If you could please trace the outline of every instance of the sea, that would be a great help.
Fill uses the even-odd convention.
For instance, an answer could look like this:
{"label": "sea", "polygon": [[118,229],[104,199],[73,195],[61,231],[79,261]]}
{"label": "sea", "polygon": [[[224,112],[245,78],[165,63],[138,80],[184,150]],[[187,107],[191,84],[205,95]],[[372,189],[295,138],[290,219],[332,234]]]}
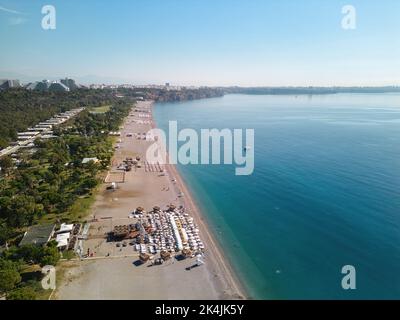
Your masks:
{"label": "sea", "polygon": [[189,164],[177,166],[227,258],[252,299],[400,299],[400,93],[379,94],[279,95],[226,95],[222,97],[191,101],[155,104],[154,114],[158,127],[168,131],[169,120],[177,120],[178,129],[190,128],[199,131],[203,129],[254,129],[255,138],[254,153],[254,172],[247,176],[235,175],[236,164],[216,165]]}

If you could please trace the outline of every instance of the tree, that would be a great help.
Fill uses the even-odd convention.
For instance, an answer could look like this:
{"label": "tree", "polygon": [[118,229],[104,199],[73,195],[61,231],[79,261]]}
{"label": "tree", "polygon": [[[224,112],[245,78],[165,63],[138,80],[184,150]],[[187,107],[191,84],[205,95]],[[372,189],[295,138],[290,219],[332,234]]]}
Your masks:
{"label": "tree", "polygon": [[32,222],[35,215],[39,213],[38,210],[39,208],[36,206],[35,199],[32,197],[24,195],[17,195],[11,199],[10,206],[5,210],[8,214],[7,213],[8,222],[11,226],[18,227],[28,225]]}
{"label": "tree", "polygon": [[82,188],[86,189],[85,190],[85,191],[90,190],[96,187],[98,183],[98,182],[95,178],[89,177],[84,180],[82,184]]}
{"label": "tree", "polygon": [[34,289],[30,287],[26,286],[24,287],[23,287],[15,289],[7,294],[7,300],[36,300],[36,293]]}
{"label": "tree", "polygon": [[16,285],[21,282],[21,278],[17,265],[11,261],[9,261],[4,259],[0,259],[0,293],[7,293],[15,288]]}
{"label": "tree", "polygon": [[[4,244],[8,239],[12,237],[13,233],[12,229],[10,228],[4,220],[0,218],[0,245]],[[1,210],[1,204],[0,206],[0,212]]]}
{"label": "tree", "polygon": [[60,258],[60,254],[57,248],[57,243],[51,242],[49,242],[46,247],[43,248],[43,252],[40,261],[40,265],[43,266],[47,265],[51,265],[55,266],[56,265]]}
{"label": "tree", "polygon": [[13,161],[11,157],[9,156],[5,156],[1,158],[0,159],[0,166],[1,170],[4,174],[8,174],[11,169],[12,169],[13,165]]}
{"label": "tree", "polygon": [[22,259],[26,262],[29,263],[33,262],[34,263],[39,263],[43,254],[43,248],[32,244],[28,244],[20,247],[16,249],[15,258]]}
{"label": "tree", "polygon": [[[97,177],[100,170],[105,168],[109,163],[113,153],[111,140],[106,132],[113,128],[117,129],[123,118],[127,116],[132,106],[132,99],[128,95],[126,99],[117,99],[113,91],[107,91],[86,90],[82,89],[66,94],[27,91],[23,90],[9,90],[0,93],[0,139],[4,137],[5,141],[17,138],[16,131],[24,131],[27,127],[49,118],[55,113],[80,106],[86,106],[113,105],[106,114],[92,114],[86,109],[69,122],[68,126],[60,126],[58,131],[60,135],[56,138],[47,140],[36,139],[34,143],[37,151],[33,156],[27,152],[20,152],[18,156],[23,160],[13,172],[13,176],[0,178],[0,245],[24,231],[23,227],[31,225],[47,214],[67,214],[78,197],[89,193],[98,183]],[[32,261],[43,264],[55,264],[59,258],[57,250],[51,247],[46,249],[37,257],[33,249],[22,250],[19,256],[28,262]],[[82,166],[82,159],[86,157],[98,157],[100,164],[90,163]],[[5,159],[3,167],[10,167],[10,159]]]}

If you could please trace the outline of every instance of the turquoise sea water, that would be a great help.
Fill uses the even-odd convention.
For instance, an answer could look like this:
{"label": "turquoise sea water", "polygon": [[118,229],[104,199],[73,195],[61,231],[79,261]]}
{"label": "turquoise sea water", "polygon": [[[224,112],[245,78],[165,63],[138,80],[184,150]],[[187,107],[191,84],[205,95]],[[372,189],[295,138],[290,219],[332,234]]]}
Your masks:
{"label": "turquoise sea water", "polygon": [[[178,165],[179,169],[235,269],[254,299],[317,299],[400,298],[400,94],[339,94],[315,96],[268,96],[228,95],[224,97],[186,102],[157,104],[154,113],[158,126],[164,129],[168,128],[168,120],[178,120],[178,128],[255,128],[255,170],[251,176],[235,176],[233,165]],[[341,286],[341,270],[344,265],[353,265],[356,269],[356,290],[343,290]]]}

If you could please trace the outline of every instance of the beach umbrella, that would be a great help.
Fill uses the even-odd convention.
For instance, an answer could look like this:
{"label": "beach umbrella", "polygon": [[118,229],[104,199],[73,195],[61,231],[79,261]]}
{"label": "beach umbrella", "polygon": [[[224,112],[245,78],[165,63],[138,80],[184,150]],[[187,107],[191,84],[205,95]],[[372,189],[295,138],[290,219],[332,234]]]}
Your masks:
{"label": "beach umbrella", "polygon": [[174,211],[176,208],[176,206],[172,204],[171,204],[168,206],[169,210],[170,211]]}
{"label": "beach umbrella", "polygon": [[186,248],[182,250],[182,255],[186,258],[191,257],[192,253],[193,252],[189,249],[186,249]]}
{"label": "beach umbrella", "polygon": [[146,262],[150,259],[150,255],[149,255],[146,253],[141,253],[139,257],[142,262]]}
{"label": "beach umbrella", "polygon": [[140,213],[144,211],[144,208],[142,207],[138,207],[135,209],[137,210],[135,211]]}
{"label": "beach umbrella", "polygon": [[171,255],[170,253],[164,250],[160,252],[160,255],[162,259],[166,261],[166,260],[170,259]]}

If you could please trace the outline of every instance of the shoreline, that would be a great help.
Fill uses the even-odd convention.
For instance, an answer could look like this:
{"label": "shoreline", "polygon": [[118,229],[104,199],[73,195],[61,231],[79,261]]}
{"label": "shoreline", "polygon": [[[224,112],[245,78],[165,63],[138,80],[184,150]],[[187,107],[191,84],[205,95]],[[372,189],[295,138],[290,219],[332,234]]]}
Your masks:
{"label": "shoreline", "polygon": [[[187,207],[195,218],[201,231],[201,234],[207,238],[205,242],[212,245],[207,249],[215,259],[214,263],[219,264],[219,268],[223,269],[222,275],[225,276],[225,280],[235,289],[240,296],[239,299],[249,299],[249,295],[243,284],[231,265],[227,255],[223,253],[221,245],[212,233],[206,216],[200,209],[196,202],[195,198],[190,191],[177,167],[177,165],[168,163],[166,166],[168,171],[173,174],[176,179],[180,189],[182,190],[188,203]],[[152,113],[152,128],[159,128],[153,114],[153,108],[157,102],[153,101],[151,105]],[[167,160],[169,155],[167,150]]]}
{"label": "shoreline", "polygon": [[[141,101],[133,105],[129,115],[125,118],[121,127],[121,136],[116,142],[116,147],[109,172],[115,174],[120,163],[128,157],[134,158],[140,156],[145,165],[127,172],[119,172],[123,177],[117,188],[111,191],[106,187],[111,184],[104,181],[88,216],[87,237],[82,243],[82,252],[90,254],[86,257],[72,261],[64,261],[60,267],[66,270],[63,278],[52,299],[68,300],[73,299],[101,300],[105,299],[134,300],[146,299],[151,300],[180,299],[202,300],[248,299],[247,292],[227,260],[217,239],[213,237],[206,216],[201,212],[177,168],[171,164],[163,164],[164,172],[155,170],[153,165],[146,164],[145,154],[149,146],[155,142],[141,138],[144,133],[157,126],[153,115],[154,101]],[[204,258],[205,264],[192,268],[196,263],[196,257],[177,260],[177,255],[160,266],[149,263],[138,263],[139,255],[129,239],[129,245],[122,246],[122,242],[109,241],[106,235],[113,230],[115,226],[135,223],[136,219],[131,216],[132,211],[139,206],[149,210],[155,206],[164,208],[173,203],[178,208],[181,204],[197,225],[201,239],[205,245]]]}

